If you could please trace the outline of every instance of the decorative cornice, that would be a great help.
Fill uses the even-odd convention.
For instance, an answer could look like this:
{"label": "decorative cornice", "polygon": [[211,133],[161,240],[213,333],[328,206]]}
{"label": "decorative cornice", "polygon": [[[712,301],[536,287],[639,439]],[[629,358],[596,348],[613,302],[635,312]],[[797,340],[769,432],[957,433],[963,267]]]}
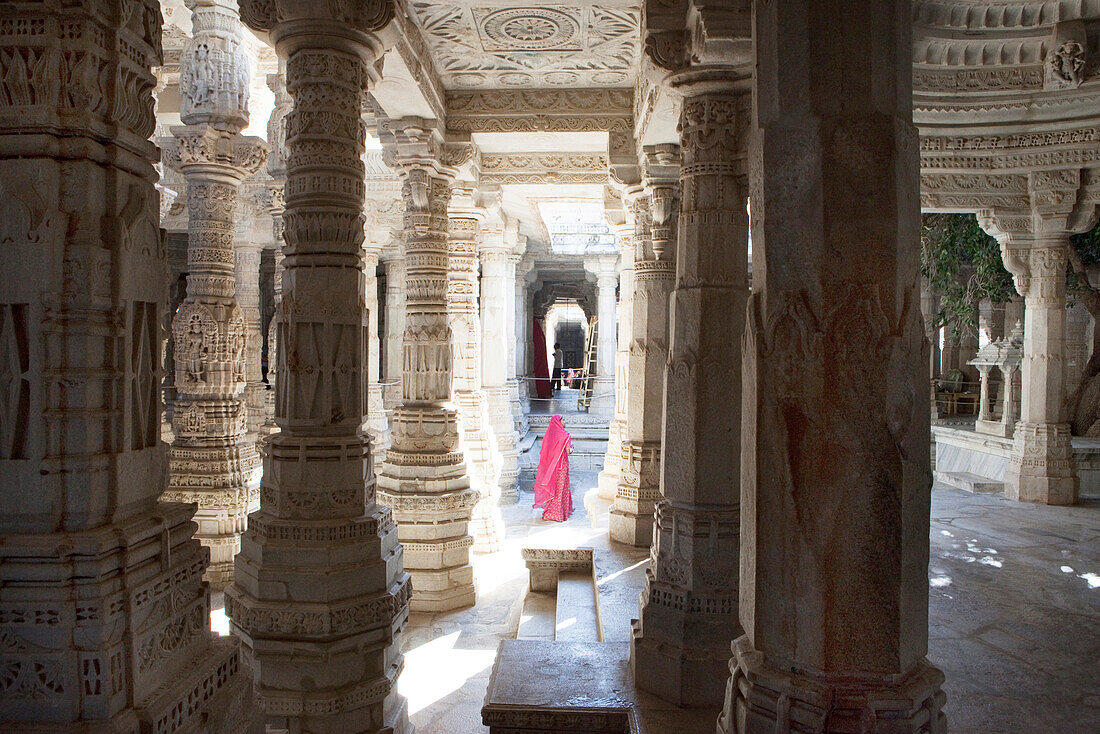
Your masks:
{"label": "decorative cornice", "polygon": [[482,155],[480,180],[482,184],[533,184],[537,183],[576,184],[606,184],[608,180],[608,159],[605,155],[582,153],[515,153],[517,154]]}
{"label": "decorative cornice", "polygon": [[449,92],[446,97],[448,113],[447,126],[449,130],[463,132],[562,131],[631,131],[633,127],[633,91],[629,89],[565,89],[559,90],[521,91],[501,90],[461,92]]}

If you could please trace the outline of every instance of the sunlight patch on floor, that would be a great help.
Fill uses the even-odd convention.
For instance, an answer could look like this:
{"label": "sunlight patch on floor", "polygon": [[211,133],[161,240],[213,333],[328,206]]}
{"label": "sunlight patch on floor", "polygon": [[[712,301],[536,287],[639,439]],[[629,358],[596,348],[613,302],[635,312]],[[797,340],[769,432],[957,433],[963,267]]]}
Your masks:
{"label": "sunlight patch on floor", "polygon": [[408,700],[409,714],[414,714],[460,689],[470,679],[491,667],[496,655],[495,649],[464,649],[455,647],[462,631],[456,631],[430,641],[405,653],[405,666],[399,680],[399,692]]}

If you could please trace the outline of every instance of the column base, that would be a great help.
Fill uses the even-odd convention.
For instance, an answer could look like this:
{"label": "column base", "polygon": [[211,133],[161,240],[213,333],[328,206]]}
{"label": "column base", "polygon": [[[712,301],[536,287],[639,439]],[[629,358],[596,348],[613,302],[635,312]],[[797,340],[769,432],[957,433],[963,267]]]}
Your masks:
{"label": "column base", "polygon": [[609,532],[612,540],[638,547],[649,547],[653,541],[654,512],[656,503],[660,498],[660,477],[661,443],[652,441],[624,440],[622,444],[621,476],[620,483],[616,489],[614,504],[610,511],[609,522]]}
{"label": "column base", "polygon": [[249,669],[241,663],[238,639],[211,637],[209,625],[210,595],[202,580],[207,554],[192,537],[193,506],[160,503],[120,521],[81,531],[8,534],[0,546],[0,562],[6,573],[0,598],[6,617],[3,624],[5,677],[0,698],[0,728],[4,731],[67,732],[90,734],[177,731],[185,719],[204,722],[210,731],[243,732],[255,718]]}
{"label": "column base", "polygon": [[602,499],[613,501],[616,495],[616,490],[621,480],[621,475],[619,467],[608,467],[605,462],[605,468],[599,473],[597,486],[598,496]]}
{"label": "column base", "polygon": [[377,480],[377,497],[379,502],[391,508],[398,527],[398,536],[403,548],[405,569],[413,579],[412,609],[420,611],[444,611],[471,605],[474,597],[472,568],[469,564],[470,549],[474,541],[470,534],[471,518],[482,497],[477,489],[471,488],[462,453],[454,450],[458,443],[458,427],[454,411],[438,408],[418,408],[400,407],[394,412],[392,445]]}
{"label": "column base", "polygon": [[907,675],[859,678],[821,677],[780,669],[767,662],[762,653],[755,651],[747,636],[743,636],[733,643],[734,659],[730,661],[725,707],[718,721],[717,734],[773,734],[778,731],[835,733],[870,732],[877,734],[944,734],[947,730],[946,718],[942,711],[946,695],[941,691],[944,675],[924,659]]}
{"label": "column base", "polygon": [[621,462],[623,435],[625,428],[624,422],[618,418],[610,422],[608,429],[608,444],[603,468],[598,476],[598,496],[602,499],[614,501],[616,489],[621,481]]}
{"label": "column base", "polygon": [[[681,708],[715,708],[723,703],[729,668],[728,656],[706,649],[689,649],[644,637],[640,620],[633,620],[632,625],[631,656],[630,663],[636,687]],[[686,626],[687,620],[683,619],[681,625]]]}
{"label": "column base", "polygon": [[612,540],[637,547],[647,547],[651,545],[652,541],[654,521],[652,515],[643,513],[635,514],[621,508],[618,504],[609,511],[609,534]]}
{"label": "column base", "polygon": [[1071,505],[1077,503],[1079,482],[1074,466],[1069,424],[1041,424],[1020,422],[1016,425],[1013,448],[1005,475],[1005,496],[1011,500],[1051,505]]}
{"label": "column base", "polygon": [[656,504],[652,560],[640,599],[639,619],[633,623],[631,659],[638,687],[678,706],[694,708],[716,708],[723,704],[728,667],[730,642],[743,634],[738,618],[738,565],[740,518],[737,509],[675,505],[664,499]]}

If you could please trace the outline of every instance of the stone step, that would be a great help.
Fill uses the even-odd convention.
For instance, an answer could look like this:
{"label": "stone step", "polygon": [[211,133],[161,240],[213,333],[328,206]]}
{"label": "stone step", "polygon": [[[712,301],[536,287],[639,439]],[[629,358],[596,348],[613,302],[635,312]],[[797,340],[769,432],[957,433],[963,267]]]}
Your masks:
{"label": "stone step", "polygon": [[598,600],[591,568],[587,570],[569,569],[560,572],[557,585],[556,608],[555,640],[570,642],[599,642],[603,640],[598,607]]}
{"label": "stone step", "polygon": [[548,640],[553,640],[555,633],[556,595],[553,591],[540,591],[528,590],[524,598],[519,627],[516,635],[517,639]]}
{"label": "stone step", "polygon": [[1004,493],[1004,482],[995,480],[968,472],[935,472],[937,481],[962,490],[974,493]]}

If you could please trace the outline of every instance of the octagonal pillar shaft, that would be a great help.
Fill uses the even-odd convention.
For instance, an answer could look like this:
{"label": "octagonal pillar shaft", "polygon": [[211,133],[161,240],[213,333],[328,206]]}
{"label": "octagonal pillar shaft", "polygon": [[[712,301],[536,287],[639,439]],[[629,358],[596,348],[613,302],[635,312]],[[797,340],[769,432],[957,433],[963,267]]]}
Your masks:
{"label": "octagonal pillar shaft", "polygon": [[944,732],[942,675],[927,662],[930,486],[928,356],[919,303],[919,137],[912,123],[910,2],[867,0],[798,0],[754,5],[755,109],[751,166],[753,280],[744,346],[739,617],[746,634],[737,640],[720,732],[751,734],[796,729],[824,732]]}

